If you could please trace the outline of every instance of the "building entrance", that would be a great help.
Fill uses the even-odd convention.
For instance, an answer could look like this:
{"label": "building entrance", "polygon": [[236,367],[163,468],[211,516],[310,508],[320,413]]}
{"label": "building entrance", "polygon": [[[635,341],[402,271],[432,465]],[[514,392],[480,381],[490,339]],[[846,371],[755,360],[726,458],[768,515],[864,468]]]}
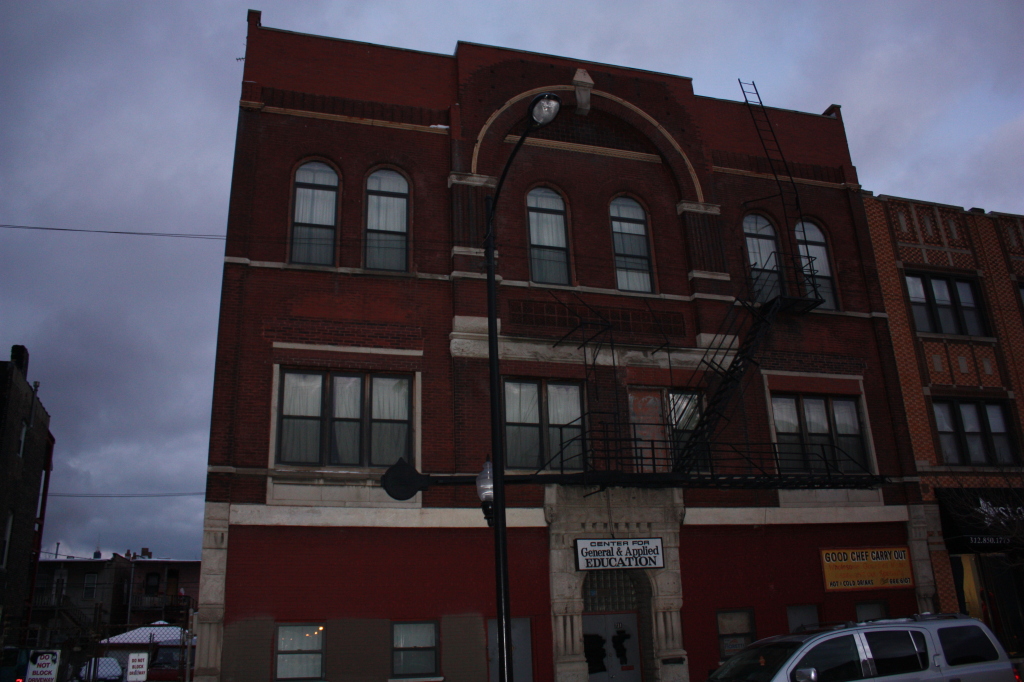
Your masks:
{"label": "building entrance", "polygon": [[642,589],[648,584],[639,571],[618,570],[589,572],[584,582],[584,613],[582,617],[584,653],[587,663],[590,682],[642,682],[642,677],[641,641],[644,634],[637,625],[643,621],[643,614],[649,610],[649,590]]}
{"label": "building entrance", "polygon": [[583,615],[584,650],[587,662],[590,682],[642,682],[636,613],[616,613],[614,614],[587,614]]}

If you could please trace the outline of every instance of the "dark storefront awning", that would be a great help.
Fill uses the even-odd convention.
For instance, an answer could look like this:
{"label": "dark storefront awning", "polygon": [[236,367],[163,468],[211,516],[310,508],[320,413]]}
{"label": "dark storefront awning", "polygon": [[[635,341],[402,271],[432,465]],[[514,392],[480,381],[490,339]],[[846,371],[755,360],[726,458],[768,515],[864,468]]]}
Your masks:
{"label": "dark storefront awning", "polygon": [[1024,549],[1024,490],[1011,488],[936,488],[935,492],[939,502],[943,533],[948,551],[952,554],[961,554],[995,552],[1006,552]]}

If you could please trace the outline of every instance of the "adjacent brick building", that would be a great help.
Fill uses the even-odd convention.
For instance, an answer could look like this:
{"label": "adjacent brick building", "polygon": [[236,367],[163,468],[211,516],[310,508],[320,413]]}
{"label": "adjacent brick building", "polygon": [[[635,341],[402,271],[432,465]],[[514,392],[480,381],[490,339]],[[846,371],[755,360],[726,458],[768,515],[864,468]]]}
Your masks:
{"label": "adjacent brick building", "polygon": [[[535,479],[509,488],[509,545],[516,680],[567,682],[614,672],[618,680],[700,680],[743,643],[802,625],[935,610],[938,603],[904,403],[868,224],[838,105],[814,115],[698,96],[688,78],[466,43],[449,57],[261,27],[259,13],[251,10],[230,206],[214,391],[199,619],[198,680],[486,680],[495,613],[491,536],[471,486],[437,485],[404,502],[393,500],[379,486],[385,468],[402,458],[436,478],[479,473],[490,451],[483,239],[484,209],[536,94],[551,91],[563,99],[559,118],[526,141],[503,189],[496,217],[504,426],[510,473]],[[583,571],[577,541],[661,543],[657,567]],[[767,116],[786,160],[767,148],[750,114]]]}
{"label": "adjacent brick building", "polygon": [[1024,391],[1024,367],[1020,353],[1024,343],[1024,225],[1023,217],[894,197],[864,196],[893,341],[923,500],[929,549],[942,610],[966,612],[989,623],[1012,655],[1024,656],[1024,477],[1021,470],[1020,439],[1024,424],[1017,397]]}
{"label": "adjacent brick building", "polygon": [[30,614],[32,587],[40,550],[54,443],[54,439],[48,428],[50,417],[37,396],[39,383],[30,384],[28,378],[29,352],[24,346],[16,345],[11,348],[11,361],[0,363],[0,630],[6,627],[19,628],[25,626]]}
{"label": "adjacent brick building", "polygon": [[146,625],[160,621],[174,625],[187,626],[198,599],[200,562],[166,559],[153,559],[144,548],[142,556],[128,552],[124,556],[115,553],[105,560],[97,550],[93,558],[60,557],[40,560],[33,602],[32,628],[38,631],[37,637],[43,645],[51,645],[63,634],[90,628],[99,628],[103,633],[121,631],[131,626]]}

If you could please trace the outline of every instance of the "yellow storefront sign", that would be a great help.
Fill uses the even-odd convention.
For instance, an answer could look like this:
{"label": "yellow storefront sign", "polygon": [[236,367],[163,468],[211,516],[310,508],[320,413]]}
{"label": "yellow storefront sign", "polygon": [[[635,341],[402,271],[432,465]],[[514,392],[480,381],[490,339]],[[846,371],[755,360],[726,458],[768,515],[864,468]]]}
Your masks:
{"label": "yellow storefront sign", "polygon": [[880,548],[828,549],[821,550],[825,587],[827,591],[903,588],[908,588],[914,585],[911,564],[907,547],[882,547]]}

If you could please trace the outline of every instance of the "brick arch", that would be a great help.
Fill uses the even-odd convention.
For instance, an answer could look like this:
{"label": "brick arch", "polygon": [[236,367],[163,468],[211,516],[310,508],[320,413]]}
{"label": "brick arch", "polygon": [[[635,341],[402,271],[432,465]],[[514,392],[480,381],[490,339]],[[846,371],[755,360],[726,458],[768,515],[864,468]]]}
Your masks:
{"label": "brick arch", "polygon": [[[640,131],[656,146],[674,175],[680,194],[677,200],[692,200],[704,203],[704,194],[694,166],[676,139],[652,116],[635,105],[613,94],[593,89],[591,93],[592,107],[617,116]],[[513,105],[544,92],[572,93],[565,103],[575,103],[574,85],[552,85],[532,89],[515,95],[492,113],[481,128],[474,143],[470,173],[479,174],[479,157],[482,146],[498,118],[507,113]]]}

